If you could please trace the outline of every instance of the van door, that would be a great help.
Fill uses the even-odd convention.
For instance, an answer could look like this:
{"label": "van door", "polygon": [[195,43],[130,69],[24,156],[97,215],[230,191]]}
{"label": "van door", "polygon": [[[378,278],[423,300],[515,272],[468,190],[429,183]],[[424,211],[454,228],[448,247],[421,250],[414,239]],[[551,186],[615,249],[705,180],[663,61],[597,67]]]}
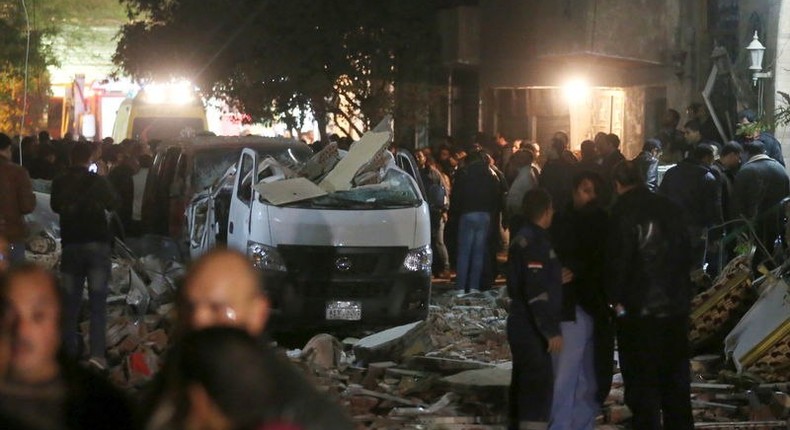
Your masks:
{"label": "van door", "polygon": [[400,150],[395,155],[395,162],[397,166],[411,176],[417,183],[422,196],[426,196],[425,185],[423,184],[422,177],[417,166],[416,162],[411,154],[403,150]]}
{"label": "van door", "polygon": [[249,148],[245,148],[242,152],[238,164],[238,169],[231,199],[228,226],[228,238],[227,243],[228,247],[246,253],[247,243],[250,231],[251,213],[252,200],[255,193],[253,189],[254,185],[253,180],[256,175],[253,173],[257,171],[257,153]]}

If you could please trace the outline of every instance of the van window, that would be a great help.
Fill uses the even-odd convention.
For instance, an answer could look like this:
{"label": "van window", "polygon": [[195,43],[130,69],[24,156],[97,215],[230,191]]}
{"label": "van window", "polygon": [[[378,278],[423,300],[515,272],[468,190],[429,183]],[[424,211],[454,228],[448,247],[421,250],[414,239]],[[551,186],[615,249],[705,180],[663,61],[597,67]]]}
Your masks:
{"label": "van window", "polygon": [[202,119],[193,117],[139,117],[134,119],[132,130],[132,134],[133,138],[144,141],[169,139],[189,135],[193,135],[198,132],[203,131],[205,127]]}
{"label": "van window", "polygon": [[241,167],[237,175],[237,180],[238,184],[237,189],[237,198],[249,206],[252,197],[251,188],[251,173],[253,166],[253,158],[246,154],[242,157]]}
{"label": "van window", "polygon": [[337,191],[330,194],[290,205],[300,207],[320,207],[338,209],[368,209],[401,208],[419,206],[422,202],[419,190],[414,187],[414,182],[407,173],[402,170],[393,168],[387,170],[380,183],[356,187],[345,191]]}
{"label": "van window", "polygon": [[[238,161],[242,148],[223,148],[219,147],[196,151],[194,156],[191,183],[195,191],[201,191],[209,187],[226,172],[227,169]],[[307,160],[312,156],[312,152],[307,148],[279,148],[275,150],[267,150],[253,145],[252,147],[258,154],[260,159],[269,156],[286,165],[298,164]]]}

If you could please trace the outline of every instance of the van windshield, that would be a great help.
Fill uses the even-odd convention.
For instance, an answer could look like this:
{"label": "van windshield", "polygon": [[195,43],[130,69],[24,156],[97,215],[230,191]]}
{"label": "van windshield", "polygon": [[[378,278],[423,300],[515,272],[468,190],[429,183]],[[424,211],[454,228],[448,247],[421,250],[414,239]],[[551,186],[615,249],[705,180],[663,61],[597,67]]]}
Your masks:
{"label": "van windshield", "polygon": [[205,127],[202,119],[193,117],[139,117],[134,119],[132,129],[132,136],[136,139],[143,141],[172,139],[187,135],[193,135],[204,130]]}
{"label": "van windshield", "polygon": [[[226,172],[229,167],[238,161],[243,148],[218,147],[195,152],[192,182],[196,190],[203,190],[209,187]],[[312,151],[306,147],[285,147],[281,146],[275,149],[267,148],[257,148],[253,147],[260,159],[270,156],[285,166],[300,164],[308,160],[312,155]]]}
{"label": "van windshield", "polygon": [[407,173],[399,169],[388,169],[380,183],[361,186],[345,191],[337,191],[330,194],[294,204],[289,206],[308,207],[319,207],[341,209],[372,209],[393,208],[414,207],[421,204],[420,195]]}

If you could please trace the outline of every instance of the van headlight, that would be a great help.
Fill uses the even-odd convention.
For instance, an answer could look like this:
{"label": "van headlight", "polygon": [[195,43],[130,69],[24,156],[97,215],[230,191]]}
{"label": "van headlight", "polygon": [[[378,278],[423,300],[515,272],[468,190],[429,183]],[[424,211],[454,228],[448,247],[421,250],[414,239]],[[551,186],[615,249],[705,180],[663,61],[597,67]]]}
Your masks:
{"label": "van headlight", "polygon": [[286,272],[286,266],[282,258],[276,248],[265,245],[255,242],[248,242],[247,249],[247,254],[252,261],[254,268],[255,266],[257,269]]}
{"label": "van headlight", "polygon": [[432,267],[432,252],[430,244],[426,246],[409,250],[404,260],[403,266],[407,271],[414,272],[430,272]]}

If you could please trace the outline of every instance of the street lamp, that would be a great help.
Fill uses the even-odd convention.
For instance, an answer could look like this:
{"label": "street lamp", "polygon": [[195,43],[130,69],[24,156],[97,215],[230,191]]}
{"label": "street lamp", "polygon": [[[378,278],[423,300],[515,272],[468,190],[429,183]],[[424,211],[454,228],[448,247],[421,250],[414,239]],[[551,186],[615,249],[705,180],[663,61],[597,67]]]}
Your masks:
{"label": "street lamp", "polygon": [[770,71],[762,72],[762,63],[764,55],[766,49],[759,40],[757,31],[755,31],[752,41],[746,48],[750,56],[751,64],[749,68],[752,72],[753,85],[758,87],[757,93],[758,116],[762,117],[763,113],[764,85],[761,79],[768,79],[772,78],[772,72]]}
{"label": "street lamp", "polygon": [[772,77],[772,73],[770,71],[766,72],[762,72],[762,65],[764,54],[766,49],[759,40],[757,31],[755,31],[752,41],[746,48],[750,55],[751,65],[749,68],[753,73],[753,83],[756,87],[759,79],[767,79]]}

